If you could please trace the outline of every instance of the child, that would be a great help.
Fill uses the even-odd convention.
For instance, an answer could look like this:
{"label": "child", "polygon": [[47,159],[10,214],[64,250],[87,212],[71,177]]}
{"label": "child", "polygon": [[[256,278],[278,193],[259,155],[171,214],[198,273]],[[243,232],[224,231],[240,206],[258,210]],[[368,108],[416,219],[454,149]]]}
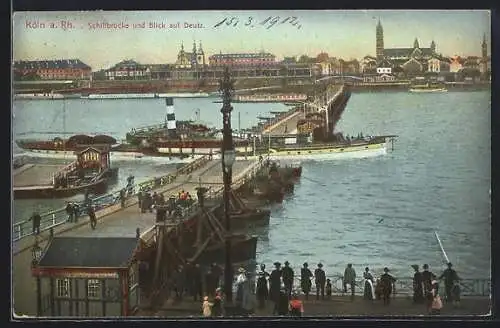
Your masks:
{"label": "child", "polygon": [[331,281],[332,280],[328,279],[326,281],[325,289],[326,295],[328,300],[330,300],[332,295],[332,286]]}
{"label": "child", "polygon": [[208,299],[208,296],[205,296],[203,300],[202,307],[203,316],[206,317],[211,317],[212,315],[212,309],[213,303],[210,303]]}
{"label": "child", "polygon": [[455,281],[452,290],[453,304],[455,307],[459,307],[460,305],[460,286],[458,281]]}

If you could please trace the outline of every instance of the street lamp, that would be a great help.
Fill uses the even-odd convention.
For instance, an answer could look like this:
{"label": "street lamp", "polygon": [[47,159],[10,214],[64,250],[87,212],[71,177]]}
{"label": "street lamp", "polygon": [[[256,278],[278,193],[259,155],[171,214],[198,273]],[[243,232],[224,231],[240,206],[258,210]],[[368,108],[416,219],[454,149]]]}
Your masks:
{"label": "street lamp", "polygon": [[231,238],[230,234],[231,230],[230,213],[230,198],[232,179],[232,167],[236,157],[232,138],[231,119],[231,112],[233,108],[231,104],[231,99],[234,92],[234,80],[232,80],[228,67],[225,67],[223,77],[220,81],[219,91],[221,92],[222,101],[223,105],[221,111],[223,118],[223,140],[221,149],[222,155],[222,164],[224,188],[224,210],[225,228],[227,233],[225,239],[225,260],[224,289],[226,296],[226,301],[228,305],[232,302],[232,286],[233,282],[231,252]]}
{"label": "street lamp", "polygon": [[[37,312],[37,316],[41,316],[42,315],[41,310],[42,306],[41,293],[41,281],[40,277],[37,272],[36,275],[36,292]],[[38,242],[36,239],[32,249],[32,267],[33,267],[37,266],[42,254],[42,248],[38,246]]]}

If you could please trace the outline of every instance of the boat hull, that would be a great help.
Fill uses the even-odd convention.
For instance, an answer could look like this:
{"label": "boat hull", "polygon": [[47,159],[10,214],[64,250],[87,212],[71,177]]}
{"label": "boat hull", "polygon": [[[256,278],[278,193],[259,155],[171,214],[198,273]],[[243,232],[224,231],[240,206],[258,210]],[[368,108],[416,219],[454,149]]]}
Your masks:
{"label": "boat hull", "polygon": [[14,187],[14,199],[39,199],[62,198],[70,197],[75,195],[84,193],[88,191],[92,194],[100,195],[106,193],[110,182],[117,178],[118,172],[118,168],[111,168],[107,173],[102,176],[102,178],[94,182],[66,188],[55,188],[52,186]]}
{"label": "boat hull", "polygon": [[[252,261],[256,259],[257,242],[258,238],[255,236],[250,237],[239,235],[232,236],[231,247],[231,260],[235,263]],[[225,259],[225,246],[223,242],[219,244],[208,248],[201,254],[196,262],[202,265],[209,265],[213,263],[224,263]]]}
{"label": "boat hull", "polygon": [[409,89],[409,92],[414,93],[434,93],[447,92],[448,90],[444,88],[435,88],[431,89]]}

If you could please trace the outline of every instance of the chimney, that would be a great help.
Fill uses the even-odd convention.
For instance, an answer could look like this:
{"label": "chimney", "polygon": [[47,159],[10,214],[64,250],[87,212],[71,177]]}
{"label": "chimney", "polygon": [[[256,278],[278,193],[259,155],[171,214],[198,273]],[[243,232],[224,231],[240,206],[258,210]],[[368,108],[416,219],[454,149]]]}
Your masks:
{"label": "chimney", "polygon": [[167,111],[166,118],[166,122],[168,133],[169,138],[175,138],[176,136],[176,126],[175,109],[173,105],[173,98],[171,97],[167,97],[166,100]]}

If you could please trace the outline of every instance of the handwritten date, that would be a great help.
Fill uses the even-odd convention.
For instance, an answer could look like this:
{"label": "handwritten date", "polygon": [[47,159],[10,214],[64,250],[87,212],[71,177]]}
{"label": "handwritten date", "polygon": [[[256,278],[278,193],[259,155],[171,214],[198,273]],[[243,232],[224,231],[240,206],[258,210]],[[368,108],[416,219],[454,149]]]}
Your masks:
{"label": "handwritten date", "polygon": [[226,17],[221,20],[212,27],[216,28],[226,26],[232,27],[243,26],[253,28],[256,26],[262,26],[268,29],[280,25],[290,25],[296,27],[297,29],[301,29],[301,25],[298,18],[294,16],[284,17],[274,16],[270,16],[261,21],[259,21],[253,17],[251,15],[245,19],[241,20],[237,17]]}

